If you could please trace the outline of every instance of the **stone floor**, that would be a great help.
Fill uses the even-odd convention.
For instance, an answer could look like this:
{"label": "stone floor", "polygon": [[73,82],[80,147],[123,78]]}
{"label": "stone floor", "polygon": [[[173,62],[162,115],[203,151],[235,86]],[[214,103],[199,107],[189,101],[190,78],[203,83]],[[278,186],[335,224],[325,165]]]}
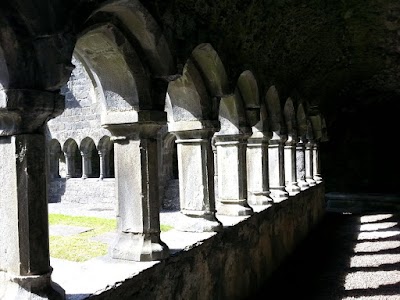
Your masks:
{"label": "stone floor", "polygon": [[266,283],[264,287],[249,299],[296,299],[319,300],[348,300],[352,299],[365,300],[400,300],[400,238],[399,213],[344,213],[328,211],[320,227],[312,233],[309,237],[287,262],[283,264],[270,281]]}

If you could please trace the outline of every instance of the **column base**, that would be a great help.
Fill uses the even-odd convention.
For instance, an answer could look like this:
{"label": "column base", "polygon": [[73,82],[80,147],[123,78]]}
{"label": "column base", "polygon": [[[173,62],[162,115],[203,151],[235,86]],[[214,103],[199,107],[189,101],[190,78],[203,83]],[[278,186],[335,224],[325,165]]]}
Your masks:
{"label": "column base", "polygon": [[215,213],[201,214],[200,215],[196,214],[192,214],[188,211],[182,210],[179,219],[179,221],[175,228],[176,230],[190,232],[218,232],[222,230],[223,226],[221,222],[216,218]]}
{"label": "column base", "polygon": [[299,186],[301,191],[303,191],[309,188],[310,187],[308,183],[305,181],[303,181],[299,180],[298,183]]}
{"label": "column base", "polygon": [[313,177],[313,178],[317,185],[318,184],[323,182],[323,181],[322,177],[321,177],[317,175]]}
{"label": "column base", "polygon": [[287,192],[288,192],[290,196],[293,196],[299,193],[300,193],[301,189],[300,188],[297,184],[297,183],[295,184],[291,184],[287,186],[285,187],[287,188],[285,188]]}
{"label": "column base", "polygon": [[311,188],[311,186],[315,186],[317,184],[315,180],[311,179],[306,179],[306,181],[309,185]]}
{"label": "column base", "polygon": [[65,291],[56,283],[52,282],[51,277],[51,272],[43,275],[29,276],[11,276],[5,272],[0,272],[0,299],[15,300],[25,299],[36,300],[61,300],[65,299]]}
{"label": "column base", "polygon": [[273,203],[273,199],[270,196],[270,191],[265,191],[267,192],[249,192],[248,195],[248,202],[250,205],[265,206],[270,205]]}
{"label": "column base", "polygon": [[271,195],[272,198],[275,204],[276,203],[281,202],[288,199],[289,197],[289,193],[286,191],[284,186],[280,186],[282,187],[270,187]]}
{"label": "column base", "polygon": [[110,254],[112,258],[119,259],[134,261],[148,261],[163,260],[169,256],[169,249],[167,245],[160,240],[159,234],[154,234],[135,233],[123,232],[118,234],[118,236],[116,240],[110,249]]}
{"label": "column base", "polygon": [[253,209],[249,206],[248,205],[246,200],[228,201],[220,199],[219,201],[219,205],[217,210],[218,214],[222,215],[233,216],[246,216],[251,215],[254,213]]}

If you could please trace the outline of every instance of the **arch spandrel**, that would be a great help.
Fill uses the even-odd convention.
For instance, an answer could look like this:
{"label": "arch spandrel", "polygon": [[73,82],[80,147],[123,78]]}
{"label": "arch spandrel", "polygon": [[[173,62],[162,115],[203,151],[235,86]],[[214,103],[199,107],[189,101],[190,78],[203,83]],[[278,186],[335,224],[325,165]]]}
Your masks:
{"label": "arch spandrel", "polygon": [[285,104],[283,112],[284,112],[284,116],[287,130],[288,134],[296,134],[297,130],[296,117],[296,115],[292,98],[289,97],[286,101]]}
{"label": "arch spandrel", "polygon": [[246,113],[247,121],[249,126],[253,126],[259,122],[260,118],[260,102],[259,91],[257,81],[252,72],[247,70],[242,72],[238,79],[237,86],[244,103],[246,109]]}
{"label": "arch spandrel", "polygon": [[271,86],[268,90],[266,94],[266,100],[267,108],[270,119],[270,127],[271,131],[276,132],[281,132],[284,127],[283,127],[281,122],[282,122],[281,110],[279,94],[275,86]]}
{"label": "arch spandrel", "polygon": [[142,4],[137,0],[120,0],[106,3],[92,14],[87,21],[88,24],[95,21],[104,22],[103,17],[104,14],[108,14],[107,20],[118,19],[129,31],[138,43],[144,55],[154,77],[167,77],[176,73],[173,57],[166,39],[157,23],[152,16]]}
{"label": "arch spandrel", "polygon": [[193,51],[192,54],[192,58],[203,77],[203,79],[211,96],[213,97],[218,96],[220,97],[229,93],[229,87],[227,74],[224,66],[218,54],[210,44],[206,43],[198,45]]}

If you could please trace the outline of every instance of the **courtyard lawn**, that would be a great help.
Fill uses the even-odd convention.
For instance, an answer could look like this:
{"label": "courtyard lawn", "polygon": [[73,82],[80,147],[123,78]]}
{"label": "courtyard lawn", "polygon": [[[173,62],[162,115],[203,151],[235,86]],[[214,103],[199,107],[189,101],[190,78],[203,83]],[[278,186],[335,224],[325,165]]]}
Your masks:
{"label": "courtyard lawn", "polygon": [[[95,257],[106,255],[108,251],[108,244],[102,242],[90,240],[91,238],[110,232],[116,231],[116,219],[109,219],[93,217],[71,216],[60,214],[49,214],[49,225],[64,225],[84,227],[90,228],[91,230],[81,233],[69,236],[50,236],[50,256],[56,258],[79,262],[85,261]],[[161,231],[167,231],[173,228],[167,225],[161,225]]]}

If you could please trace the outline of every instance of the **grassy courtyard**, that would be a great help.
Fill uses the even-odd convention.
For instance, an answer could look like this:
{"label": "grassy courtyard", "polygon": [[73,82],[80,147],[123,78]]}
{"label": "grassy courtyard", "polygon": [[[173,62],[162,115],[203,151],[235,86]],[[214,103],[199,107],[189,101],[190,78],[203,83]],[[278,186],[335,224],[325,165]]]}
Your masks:
{"label": "grassy courtyard", "polygon": [[[49,225],[62,225],[83,227],[87,227],[89,230],[78,234],[64,236],[60,235],[50,235],[50,256],[56,258],[79,262],[85,261],[95,257],[106,255],[108,250],[108,244],[99,241],[91,240],[95,237],[110,232],[115,232],[117,224],[115,219],[109,219],[93,217],[71,216],[60,214],[49,214]],[[171,226],[161,225],[161,231],[167,231],[173,228]]]}

